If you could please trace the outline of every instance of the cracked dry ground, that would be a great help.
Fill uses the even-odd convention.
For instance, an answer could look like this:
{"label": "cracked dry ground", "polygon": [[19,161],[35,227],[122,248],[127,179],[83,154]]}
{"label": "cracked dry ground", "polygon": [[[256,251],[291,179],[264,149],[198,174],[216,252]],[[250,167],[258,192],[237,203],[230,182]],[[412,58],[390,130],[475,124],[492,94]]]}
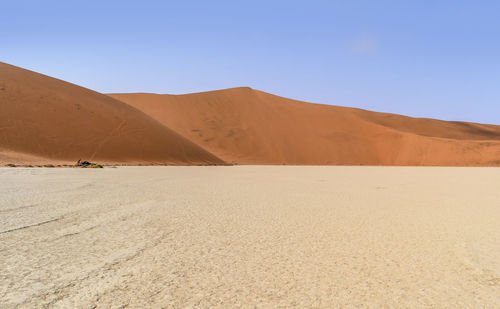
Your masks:
{"label": "cracked dry ground", "polygon": [[97,169],[48,169],[0,168],[0,308],[124,308],[232,307],[415,308],[500,308],[500,172],[495,168],[328,167],[276,167],[243,166],[239,167],[129,167]]}

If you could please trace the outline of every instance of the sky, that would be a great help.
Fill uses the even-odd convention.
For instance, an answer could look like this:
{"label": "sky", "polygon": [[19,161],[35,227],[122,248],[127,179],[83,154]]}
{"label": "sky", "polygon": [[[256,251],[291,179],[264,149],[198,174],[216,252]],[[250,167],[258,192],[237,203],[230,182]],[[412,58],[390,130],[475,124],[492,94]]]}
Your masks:
{"label": "sky", "polygon": [[178,94],[244,86],[295,99],[318,103],[347,106],[412,116],[500,124],[500,1],[403,0],[287,1],[217,1],[167,1],[87,0],[83,1],[17,0],[2,2],[0,13],[0,61],[5,62],[64,80],[101,92],[148,92]]}

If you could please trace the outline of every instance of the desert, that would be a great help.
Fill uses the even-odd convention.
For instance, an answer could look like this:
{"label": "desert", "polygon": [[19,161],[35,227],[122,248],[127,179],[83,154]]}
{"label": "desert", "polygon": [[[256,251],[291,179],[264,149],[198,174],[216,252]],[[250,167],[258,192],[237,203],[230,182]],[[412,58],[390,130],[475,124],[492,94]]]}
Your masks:
{"label": "desert", "polygon": [[118,0],[54,1],[2,1],[0,14],[0,309],[287,308],[500,309],[500,39],[500,1],[324,1],[255,0],[249,1],[122,1]]}
{"label": "desert", "polygon": [[74,164],[80,159],[97,161],[110,164],[223,164],[221,160],[137,110],[121,102],[91,90],[37,73],[0,62],[0,162],[15,164]]}
{"label": "desert", "polygon": [[253,307],[342,308],[495,308],[500,302],[499,187],[500,126],[476,123],[420,118],[297,101],[245,87],[182,95],[139,93],[104,94],[8,64],[0,63],[0,164],[0,216],[0,308],[116,308]]}
{"label": "desert", "polygon": [[183,95],[169,95],[141,93],[110,94],[110,96],[129,104],[183,135],[227,162],[239,164],[304,165],[385,165],[440,166],[500,166],[500,126],[474,123],[445,121],[374,112],[352,108],[310,103],[284,98],[247,87],[230,89]]}
{"label": "desert", "polygon": [[500,175],[496,168],[426,167],[218,166],[128,167],[89,169],[0,168],[0,307],[5,308],[145,308],[216,307],[385,308],[496,308],[500,300],[500,248],[498,223],[500,219]]}
{"label": "desert", "polygon": [[246,87],[182,95],[166,95],[142,93],[103,94],[47,76],[0,62],[0,164],[34,165],[48,165],[73,164],[80,159],[111,165],[223,165],[227,164],[286,165],[479,166],[500,166],[500,126],[485,124],[409,117],[345,107],[309,103],[285,98]]}

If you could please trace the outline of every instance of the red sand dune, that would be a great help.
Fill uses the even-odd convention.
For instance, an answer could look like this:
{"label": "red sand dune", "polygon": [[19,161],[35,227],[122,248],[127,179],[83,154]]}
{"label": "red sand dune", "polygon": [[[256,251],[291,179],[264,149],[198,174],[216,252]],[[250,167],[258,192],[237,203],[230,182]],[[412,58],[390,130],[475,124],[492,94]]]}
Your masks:
{"label": "red sand dune", "polygon": [[144,164],[222,164],[221,160],[140,111],[124,103],[102,94],[59,80],[0,62],[0,163],[51,163],[74,162],[79,159],[94,161],[101,163]]}
{"label": "red sand dune", "polygon": [[231,89],[182,95],[164,95],[140,93],[122,94],[109,94],[114,98],[121,100],[140,110],[226,161],[241,164],[295,164],[410,165],[500,165],[500,126],[460,122],[449,122],[431,119],[412,118],[398,115],[372,112],[358,109],[309,103],[288,99],[248,88]]}

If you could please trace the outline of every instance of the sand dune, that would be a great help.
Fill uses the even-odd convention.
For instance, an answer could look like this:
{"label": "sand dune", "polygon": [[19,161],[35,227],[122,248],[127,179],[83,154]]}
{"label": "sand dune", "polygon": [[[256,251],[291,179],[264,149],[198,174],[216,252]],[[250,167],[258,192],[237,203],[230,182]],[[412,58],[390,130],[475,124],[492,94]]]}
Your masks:
{"label": "sand dune", "polygon": [[331,164],[368,165],[500,165],[500,126],[413,118],[399,115],[380,113],[351,108],[308,103],[284,98],[249,88],[239,88],[182,95],[162,95],[141,93],[104,95],[63,81],[0,62],[0,163],[69,163],[81,159],[107,163],[132,164],[221,164],[225,162],[241,164],[296,164],[327,165]]}
{"label": "sand dune", "polygon": [[248,88],[235,88],[224,90],[182,95],[165,95],[138,93],[109,95],[139,109],[228,162],[243,164],[311,164],[424,165],[500,165],[500,126],[460,122],[449,122],[431,119],[419,119],[397,115],[372,112],[358,109],[309,103],[288,99]]}
{"label": "sand dune", "polygon": [[135,108],[102,94],[53,78],[0,62],[0,162],[22,163],[71,162],[81,159],[107,163],[154,164],[214,164],[223,162],[219,159]]}

